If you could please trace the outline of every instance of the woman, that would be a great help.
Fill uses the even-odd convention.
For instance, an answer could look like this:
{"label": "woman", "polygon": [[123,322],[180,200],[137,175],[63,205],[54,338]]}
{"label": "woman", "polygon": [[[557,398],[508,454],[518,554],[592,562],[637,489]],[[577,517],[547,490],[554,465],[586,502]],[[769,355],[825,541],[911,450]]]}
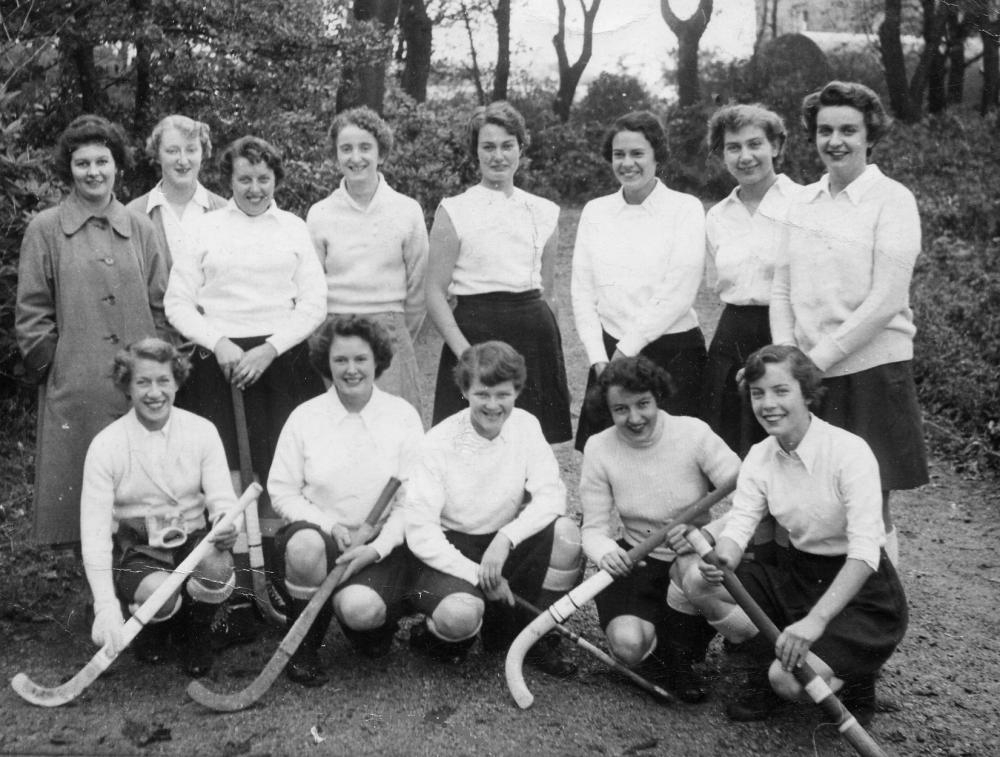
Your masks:
{"label": "woman", "polygon": [[[895,570],[885,553],[878,463],[864,440],[811,414],[822,391],[820,370],[796,347],[771,345],[756,352],[747,360],[744,376],[755,416],[771,437],[753,447],[741,467],[733,504],[714,548],[725,564],[733,568],[751,595],[782,630],[775,646],[757,636],[744,646],[758,663],[745,698],[728,705],[727,714],[735,720],[766,719],[783,700],[797,697],[803,692],[792,672],[805,658],[835,690],[844,682],[842,699],[861,724],[869,723],[875,710],[875,675],[904,636],[908,618],[906,600]],[[684,576],[684,588],[690,599],[711,619],[729,618],[729,626],[747,627],[749,621],[721,586],[721,571],[702,561]],[[740,559],[760,518],[769,513],[789,532],[791,543],[787,564],[781,567]],[[744,641],[752,633],[727,634],[731,640]]]}
{"label": "woman", "polygon": [[[736,480],[740,459],[701,419],[670,415],[662,409],[669,401],[667,374],[642,355],[610,362],[593,385],[587,399],[594,417],[609,415],[613,426],[589,438],[585,449],[580,484],[583,515],[582,544],[588,559],[617,578],[614,588],[597,595],[598,616],[614,657],[631,667],[641,666],[646,676],[674,691],[681,700],[696,703],[707,695],[691,664],[701,659],[714,632],[684,598],[681,588],[671,580],[676,554],[664,544],[636,566],[626,552],[673,518],[678,509],[706,495],[710,484],[717,489]],[[612,513],[616,513],[624,529],[623,539],[613,539]]]}
{"label": "woman", "polygon": [[231,471],[240,469],[231,392],[233,385],[244,392],[252,465],[260,480],[266,480],[278,436],[289,414],[298,404],[323,392],[322,380],[309,363],[306,338],[323,322],[325,294],[323,275],[304,221],[275,205],[272,194],[283,177],[282,158],[268,142],[248,135],[228,146],[221,156],[221,171],[229,177],[233,196],[225,208],[199,217],[191,238],[191,254],[175,260],[165,298],[167,317],[179,332],[198,347],[192,358],[192,378],[178,399],[179,404],[211,420],[222,437]]}
{"label": "woman", "polygon": [[[543,608],[574,586],[580,574],[580,535],[575,522],[566,517],[566,493],[554,455],[536,417],[514,405],[526,381],[525,360],[510,345],[494,341],[467,347],[456,366],[453,376],[469,406],[429,430],[407,490],[406,507],[406,539],[409,550],[420,562],[412,592],[414,609],[426,614],[426,623],[411,630],[410,645],[440,660],[463,659],[480,631],[486,651],[502,650],[531,618],[514,610],[514,592]],[[558,637],[552,636],[533,646],[527,660],[549,674],[570,676],[576,668],[557,653]]]}
{"label": "woman", "polygon": [[379,170],[393,148],[393,132],[387,123],[368,107],[359,107],[338,114],[329,129],[337,166],[343,176],[339,188],[309,209],[306,222],[326,273],[327,291],[327,310],[330,315],[359,314],[379,322],[392,336],[393,362],[380,375],[378,387],[405,399],[421,412],[420,379],[413,345],[425,317],[425,277],[429,242],[420,204],[390,188]]}
{"label": "woman", "polygon": [[197,218],[207,212],[223,207],[226,203],[225,199],[207,190],[198,180],[202,160],[210,158],[212,150],[209,125],[177,114],[164,117],[155,127],[145,144],[145,154],[150,161],[159,165],[162,179],[147,193],[131,201],[127,207],[131,210],[149,216],[156,228],[165,255],[168,271],[175,258],[188,253],[188,236]]}
{"label": "woman", "polygon": [[[514,176],[528,142],[524,119],[509,103],[499,101],[475,110],[467,128],[471,155],[479,162],[481,182],[458,196],[444,199],[436,213],[430,235],[430,258],[427,277],[427,308],[431,319],[445,340],[438,371],[433,414],[434,425],[460,411],[466,405],[451,376],[458,357],[472,344],[498,339],[509,344],[526,359],[528,379],[518,397],[518,406],[538,417],[548,443],[568,441],[572,435],[565,367],[554,299],[553,277],[558,241],[558,205],[514,187]],[[448,300],[452,295],[458,300],[453,313]]]}
{"label": "woman", "polygon": [[[700,201],[693,196],[670,190],[656,176],[667,157],[667,139],[659,120],[649,111],[636,111],[619,117],[606,134],[602,151],[622,189],[617,192],[588,202],[581,214],[573,256],[571,287],[575,323],[589,361],[588,390],[610,361],[642,353],[669,373],[674,387],[664,409],[672,415],[697,415],[702,373],[706,358],[705,342],[693,306],[703,273],[705,248],[704,212]],[[584,407],[576,434],[576,449],[582,451],[589,436],[607,427],[608,421],[592,417]]]}
{"label": "woman", "polygon": [[[132,406],[127,413],[97,434],[87,453],[84,471],[80,519],[84,567],[94,601],[93,641],[101,647],[108,643],[116,653],[121,649],[122,605],[134,611],[154,592],[206,534],[207,525],[237,505],[220,437],[210,422],[173,406],[176,393],[188,374],[189,364],[171,344],[156,338],[145,338],[123,349],[114,358],[112,382]],[[166,658],[166,634],[171,625],[187,674],[197,677],[209,673],[213,659],[209,629],[219,605],[232,593],[235,581],[231,551],[238,530],[234,526],[213,536],[215,547],[201,561],[179,591],[169,598],[132,644],[139,659],[157,664]],[[175,623],[164,622],[177,615]]]}
{"label": "woman", "polygon": [[898,564],[898,538],[888,509],[891,490],[915,488],[929,481],[921,420],[912,373],[914,324],[909,302],[909,288],[915,262],[921,248],[920,220],[914,195],[867,161],[875,145],[885,134],[890,121],[877,95],[863,84],[834,81],[803,100],[803,121],[828,172],[807,188],[792,210],[782,266],[776,269],[770,319],[775,343],[798,345],[823,373],[827,395],[820,414],[826,420],[864,438],[878,459],[883,497],[882,514],[887,534],[886,550],[894,564]]}
{"label": "woman", "polygon": [[113,195],[120,172],[128,165],[124,131],[100,116],[86,115],[75,119],[60,136],[55,149],[54,167],[71,190],[58,206],[42,211],[30,223],[23,238],[19,262],[15,330],[28,377],[40,383],[32,533],[35,543],[74,547],[79,545],[79,502],[84,456],[95,434],[127,411],[128,403],[105,379],[107,369],[121,345],[168,330],[162,303],[167,274],[162,251],[150,220],[129,212]]}
{"label": "woman", "polygon": [[403,549],[404,527],[400,508],[394,507],[384,521],[379,536],[368,545],[352,543],[352,534],[360,527],[390,476],[404,480],[424,431],[417,411],[401,398],[383,392],[374,384],[392,360],[391,337],[377,322],[352,316],[329,319],[310,346],[310,356],[319,372],[332,384],[327,392],[296,407],[282,430],[268,481],[268,490],[274,507],[286,523],[276,537],[279,589],[287,600],[290,625],[299,616],[334,564],[350,563],[351,577],[322,611],[287,667],[288,677],[301,684],[315,687],[329,680],[317,656],[333,611],[356,648],[368,657],[381,657],[389,652],[401,610],[409,563]]}

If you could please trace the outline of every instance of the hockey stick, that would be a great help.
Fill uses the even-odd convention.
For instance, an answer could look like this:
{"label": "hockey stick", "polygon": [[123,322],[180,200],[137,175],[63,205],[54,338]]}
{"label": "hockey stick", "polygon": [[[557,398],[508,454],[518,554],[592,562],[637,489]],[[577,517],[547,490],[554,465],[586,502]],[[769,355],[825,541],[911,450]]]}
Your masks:
{"label": "hockey stick", "polygon": [[207,535],[169,575],[152,594],[123,625],[121,635],[122,649],[113,653],[108,646],[102,647],[80,671],[67,682],[51,688],[38,685],[24,673],[18,673],[11,681],[12,688],[26,701],[39,706],[54,707],[63,705],[73,700],[102,674],[131,642],[174,592],[178,590],[203,558],[214,546],[212,539],[217,533],[229,528],[246,508],[255,502],[262,490],[258,484],[252,484],[241,497],[236,508],[229,511],[215,524]]}
{"label": "hockey stick", "polygon": [[[341,582],[348,567],[347,562],[333,568],[284,637],[279,646],[260,674],[245,688],[232,694],[221,694],[208,690],[199,680],[192,680],[187,689],[188,695],[197,702],[213,710],[227,712],[243,710],[258,701],[271,687],[301,643],[320,611]],[[401,483],[397,478],[390,478],[365,521],[360,527],[352,540],[356,544],[365,544],[374,533],[376,524]]]}

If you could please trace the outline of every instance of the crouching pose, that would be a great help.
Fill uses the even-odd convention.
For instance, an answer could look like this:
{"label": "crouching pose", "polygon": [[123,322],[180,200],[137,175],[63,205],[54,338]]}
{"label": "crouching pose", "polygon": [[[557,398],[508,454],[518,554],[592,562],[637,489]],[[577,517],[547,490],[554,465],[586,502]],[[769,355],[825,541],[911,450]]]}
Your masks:
{"label": "crouching pose", "polygon": [[[96,435],[86,455],[81,501],[81,541],[85,571],[94,600],[93,642],[120,650],[124,604],[133,611],[149,597],[206,533],[206,514],[212,522],[237,505],[222,444],[212,423],[173,405],[175,394],[189,372],[189,364],[171,344],[156,338],[145,338],[120,351],[114,359],[112,380],[131,402],[131,410]],[[214,536],[215,546],[199,564],[178,593],[167,600],[151,623],[139,633],[132,646],[140,660],[156,663],[166,660],[168,632],[177,646],[185,672],[196,677],[207,674],[213,661],[209,630],[218,606],[232,593],[235,580],[231,552],[238,531],[235,526]]]}
{"label": "crouching pose", "polygon": [[280,555],[278,588],[289,604],[289,625],[295,622],[335,563],[349,563],[347,579],[318,617],[286,668],[292,681],[315,687],[329,680],[321,666],[318,653],[334,611],[347,638],[361,654],[375,659],[389,653],[402,608],[408,563],[404,550],[395,550],[405,540],[402,513],[394,506],[383,521],[379,535],[367,545],[352,543],[352,536],[363,523],[390,476],[402,479],[424,433],[417,411],[407,401],[379,390],[374,382],[392,361],[391,338],[382,325],[361,316],[338,316],[328,321],[310,343],[310,357],[315,367],[332,383],[326,393],[302,404],[292,412],[280,435],[267,484],[273,506],[286,522],[275,538],[276,551]]}
{"label": "crouching pose", "polygon": [[[466,348],[455,367],[455,379],[469,406],[430,429],[406,494],[406,538],[409,549],[423,564],[415,579],[413,605],[427,616],[426,625],[411,630],[411,646],[438,659],[463,660],[481,628],[485,651],[503,650],[531,618],[514,608],[513,592],[543,608],[574,586],[581,575],[579,527],[566,516],[566,492],[555,456],[547,443],[537,418],[513,405],[526,380],[525,359],[505,342],[491,341]],[[576,668],[557,653],[558,636],[536,643],[527,660],[552,675],[570,676]]]}
{"label": "crouching pose", "polygon": [[[587,398],[592,417],[609,416],[614,425],[588,439],[584,452],[580,489],[584,518],[582,534],[584,551],[593,562],[617,578],[614,585],[596,597],[599,619],[614,655],[627,666],[640,667],[643,674],[689,703],[705,699],[704,687],[691,666],[702,658],[714,631],[685,599],[678,583],[671,579],[683,562],[694,563],[692,556],[680,559],[664,544],[638,565],[632,563],[626,552],[653,531],[664,526],[679,509],[705,495],[710,485],[719,488],[735,480],[740,459],[701,419],[671,415],[662,410],[669,393],[667,374],[646,357],[640,356],[611,361],[594,383]],[[618,542],[612,537],[611,514],[616,510],[625,532]]]}
{"label": "crouching pose", "polygon": [[[714,550],[736,573],[754,599],[782,631],[776,645],[767,644],[721,586],[721,571],[702,561],[683,576],[688,596],[709,618],[730,620],[722,630],[734,642],[754,638],[746,645],[759,662],[744,698],[728,705],[727,714],[735,720],[765,719],[785,699],[797,698],[802,691],[792,672],[805,658],[835,691],[843,684],[842,701],[864,726],[874,714],[876,673],[903,638],[908,618],[906,600],[895,570],[886,556],[878,463],[863,439],[823,421],[809,412],[820,394],[821,374],[811,360],[795,347],[768,345],[749,356],[744,374],[756,418],[771,437],[752,447],[741,469],[734,503]],[[790,533],[789,564],[781,568],[741,559],[744,548],[761,518],[769,513]]]}

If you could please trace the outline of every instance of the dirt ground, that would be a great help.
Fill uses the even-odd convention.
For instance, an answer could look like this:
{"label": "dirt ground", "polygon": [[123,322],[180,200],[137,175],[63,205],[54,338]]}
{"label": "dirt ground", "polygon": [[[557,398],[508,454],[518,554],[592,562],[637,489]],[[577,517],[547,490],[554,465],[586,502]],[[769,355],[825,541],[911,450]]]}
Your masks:
{"label": "dirt ground", "polygon": [[[253,709],[232,715],[209,712],[185,696],[187,680],[176,665],[153,668],[139,664],[127,653],[73,703],[58,709],[40,709],[23,702],[8,686],[0,687],[0,753],[76,755],[429,755],[853,755],[815,707],[794,705],[764,724],[732,724],[722,709],[742,681],[741,665],[715,641],[702,671],[711,684],[711,698],[702,705],[661,705],[580,651],[571,652],[582,669],[569,681],[529,673],[528,682],[537,699],[529,711],[517,710],[503,682],[503,659],[475,651],[462,667],[437,666],[407,652],[404,627],[390,656],[375,663],[353,656],[340,632],[332,627],[322,653],[333,680],[320,690],[306,690],[281,678]],[[878,688],[882,710],[870,730],[889,755],[1000,756],[1000,559],[996,552],[1000,523],[995,481],[964,480],[935,460],[929,486],[896,495],[893,511],[900,528],[901,574],[911,606],[909,634],[885,668]],[[0,669],[6,681],[21,670],[43,685],[55,685],[76,673],[95,652],[82,614],[89,595],[79,566],[23,544],[24,524],[0,526]],[[248,685],[276,648],[282,633],[270,628],[256,644],[223,652],[205,685],[229,693]],[[570,251],[578,212],[564,212],[557,287],[572,391],[579,407],[587,363],[573,329],[568,297]],[[418,345],[427,397],[432,389],[439,341],[428,329]],[[575,512],[580,457],[566,443],[557,451]],[[570,626],[597,641],[600,636],[592,606],[574,616]],[[709,336],[719,309],[704,292],[697,307]]]}

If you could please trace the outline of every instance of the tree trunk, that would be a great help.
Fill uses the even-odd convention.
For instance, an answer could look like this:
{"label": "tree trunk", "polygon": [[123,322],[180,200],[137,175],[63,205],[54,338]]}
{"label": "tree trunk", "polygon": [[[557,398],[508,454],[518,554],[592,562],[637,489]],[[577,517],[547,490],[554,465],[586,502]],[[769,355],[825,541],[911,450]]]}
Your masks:
{"label": "tree trunk", "polygon": [[670,6],[670,0],[661,0],[661,13],[667,24],[678,39],[678,89],[679,105],[684,106],[696,104],[699,100],[698,51],[700,40],[711,18],[713,9],[713,0],[699,0],[698,7],[689,19],[682,20],[675,14]]}
{"label": "tree trunk", "polygon": [[878,30],[883,67],[890,100],[890,109],[896,117],[905,122],[918,121],[919,115],[915,113],[911,103],[900,33],[901,0],[886,0],[884,19]]}
{"label": "tree trunk", "polygon": [[1000,20],[990,20],[984,15],[980,23],[980,32],[983,50],[983,86],[980,107],[980,113],[984,116],[1000,105],[1000,49],[998,49],[998,35],[1000,35]]}
{"label": "tree trunk", "polygon": [[939,37],[935,39],[925,36],[925,51],[928,55],[927,80],[928,102],[928,111],[933,114],[943,112],[946,108],[948,103],[947,92],[947,70],[950,60],[948,56],[948,33],[949,29],[948,18],[950,14],[947,9],[942,9],[941,24],[928,26],[926,16],[928,3],[924,1],[925,19],[925,35],[930,32],[932,36],[936,28]]}
{"label": "tree trunk", "polygon": [[[344,65],[341,84],[338,89],[335,108],[338,113],[349,108],[365,105],[382,114],[385,89],[386,54],[375,55],[360,63],[348,63]],[[354,0],[353,17],[358,21],[376,21],[387,35],[392,28],[398,15],[400,0]]]}
{"label": "tree trunk", "polygon": [[133,0],[132,4],[137,32],[135,40],[136,59],[135,63],[136,79],[133,115],[133,134],[145,134],[151,125],[151,87],[152,45],[149,36],[149,29],[152,22],[150,11],[150,0]]}
{"label": "tree trunk", "polygon": [[564,0],[557,0],[559,12],[557,33],[553,38],[553,43],[556,49],[559,69],[559,86],[553,106],[553,110],[564,124],[569,120],[570,112],[576,89],[592,54],[593,30],[595,18],[600,6],[601,0],[593,0],[591,7],[587,8],[583,0],[579,0],[584,14],[584,36],[581,54],[573,65],[569,64],[565,41],[565,24],[566,8]]}
{"label": "tree trunk", "polygon": [[498,0],[497,4],[493,11],[497,26],[498,55],[491,101],[503,100],[507,99],[510,71],[510,24],[511,4],[510,0]]}
{"label": "tree trunk", "polygon": [[965,43],[969,33],[969,26],[966,19],[959,19],[958,12],[952,9],[948,14],[947,20],[948,34],[948,47],[947,54],[949,61],[946,94],[948,104],[959,105],[963,102],[964,97],[965,53]]}
{"label": "tree trunk", "polygon": [[486,98],[485,91],[483,86],[481,72],[478,63],[478,58],[476,50],[468,7],[463,1],[460,10],[464,25],[466,30],[470,48],[471,74],[477,95],[477,101],[482,105],[486,105]]}
{"label": "tree trunk", "polygon": [[424,0],[402,0],[399,17],[401,42],[405,47],[405,57],[400,83],[403,90],[417,102],[425,102],[431,63],[433,24],[427,13]]}

